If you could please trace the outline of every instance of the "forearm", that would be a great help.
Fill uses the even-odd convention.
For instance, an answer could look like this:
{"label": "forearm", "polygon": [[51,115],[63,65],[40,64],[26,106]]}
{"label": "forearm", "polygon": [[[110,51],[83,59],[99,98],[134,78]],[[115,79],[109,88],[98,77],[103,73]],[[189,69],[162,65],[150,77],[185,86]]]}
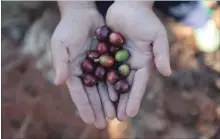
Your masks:
{"label": "forearm", "polygon": [[73,11],[75,10],[87,8],[96,8],[95,2],[93,1],[58,1],[58,4],[61,15],[62,16],[63,14],[75,12]]}
{"label": "forearm", "polygon": [[147,1],[149,0],[145,1],[127,1],[115,0],[115,2],[113,3],[120,4],[128,4],[134,6],[142,6],[152,8],[153,4],[154,4],[154,0],[149,1],[151,0]]}

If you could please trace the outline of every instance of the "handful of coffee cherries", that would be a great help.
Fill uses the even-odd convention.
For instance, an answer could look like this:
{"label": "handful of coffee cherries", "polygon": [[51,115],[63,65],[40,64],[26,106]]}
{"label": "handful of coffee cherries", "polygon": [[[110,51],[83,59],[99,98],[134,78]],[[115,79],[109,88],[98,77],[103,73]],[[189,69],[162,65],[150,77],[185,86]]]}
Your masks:
{"label": "handful of coffee cherries", "polygon": [[86,58],[82,61],[81,66],[81,68],[84,74],[83,77],[83,84],[88,87],[93,87],[99,81],[106,81],[113,85],[116,92],[120,94],[126,93],[130,91],[130,85],[126,79],[130,72],[130,66],[124,62],[128,60],[130,56],[129,51],[125,49],[124,50],[122,46],[125,42],[122,35],[121,34],[117,32],[113,32],[108,26],[104,25],[96,29],[95,33],[95,37],[98,41],[98,43],[95,50],[91,50],[87,52]]}

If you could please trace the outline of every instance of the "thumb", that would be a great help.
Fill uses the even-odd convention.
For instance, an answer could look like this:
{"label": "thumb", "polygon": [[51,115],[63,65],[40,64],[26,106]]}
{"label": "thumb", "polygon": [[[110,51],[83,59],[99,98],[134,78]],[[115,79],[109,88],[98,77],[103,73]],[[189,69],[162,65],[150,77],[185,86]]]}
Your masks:
{"label": "thumb", "polygon": [[161,74],[165,76],[169,76],[172,73],[170,65],[169,50],[169,46],[168,41],[166,35],[161,35],[159,36],[158,36],[154,42],[153,47],[154,61],[158,70]]}
{"label": "thumb", "polygon": [[52,42],[51,44],[52,52],[53,62],[56,74],[55,81],[53,82],[57,85],[59,85],[63,83],[67,80],[68,76],[68,60],[69,60],[68,56],[67,47],[64,46],[63,43]]}

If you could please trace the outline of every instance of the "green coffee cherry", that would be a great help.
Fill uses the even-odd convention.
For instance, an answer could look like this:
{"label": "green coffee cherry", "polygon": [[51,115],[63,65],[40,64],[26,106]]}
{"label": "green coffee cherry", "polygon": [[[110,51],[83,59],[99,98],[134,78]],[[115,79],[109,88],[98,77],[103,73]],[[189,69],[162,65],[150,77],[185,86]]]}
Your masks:
{"label": "green coffee cherry", "polygon": [[119,66],[118,71],[119,69],[119,73],[120,75],[125,77],[129,75],[130,71],[130,67],[126,64],[121,64],[123,65]]}
{"label": "green coffee cherry", "polygon": [[129,59],[130,54],[129,53],[127,50],[120,50],[116,53],[115,58],[115,60],[119,62],[123,62]]}

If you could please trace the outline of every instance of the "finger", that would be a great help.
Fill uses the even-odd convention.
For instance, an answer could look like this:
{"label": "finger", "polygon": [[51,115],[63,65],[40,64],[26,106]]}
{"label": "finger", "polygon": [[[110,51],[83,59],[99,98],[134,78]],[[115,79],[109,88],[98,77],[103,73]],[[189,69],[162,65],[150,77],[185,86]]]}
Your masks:
{"label": "finger", "polygon": [[161,74],[165,76],[169,76],[172,73],[170,65],[169,50],[169,46],[168,42],[167,37],[166,35],[160,35],[162,36],[158,36],[156,40],[154,42],[153,47],[153,51],[155,59],[155,63],[158,70]]}
{"label": "finger", "polygon": [[108,95],[106,84],[102,82],[101,81],[98,85],[99,94],[101,99],[102,105],[104,107],[104,111],[105,113],[107,118],[110,119],[114,119],[116,115],[115,109],[113,104],[110,100],[110,99]]}
{"label": "finger", "polygon": [[53,62],[56,74],[55,81],[53,82],[57,85],[59,85],[63,83],[67,80],[68,76],[68,62],[69,58],[68,56],[67,47],[61,42],[56,41],[52,41],[51,44],[52,52]]}
{"label": "finger", "polygon": [[103,112],[101,103],[97,88],[98,87],[94,86],[92,87],[85,87],[88,97],[94,113],[95,115],[95,120],[94,124],[97,128],[101,129],[105,128],[107,123],[106,122],[106,118],[105,120],[104,114]]}
{"label": "finger", "polygon": [[36,63],[36,67],[41,70],[43,70],[51,68],[51,58],[50,51],[47,51],[43,56],[38,59]]}
{"label": "finger", "polygon": [[131,117],[134,117],[137,113],[139,109],[142,98],[145,92],[150,73],[152,68],[152,64],[148,67],[147,67],[137,70],[137,72],[135,73],[133,82],[129,97],[128,102],[126,108],[126,114]]}
{"label": "finger", "polygon": [[94,122],[95,121],[95,117],[91,106],[89,102],[88,98],[81,81],[78,77],[72,77],[67,80],[67,85],[70,92],[71,97],[77,108],[82,119],[85,123],[90,124]]}
{"label": "finger", "polygon": [[118,105],[117,110],[117,118],[119,121],[123,121],[127,119],[126,109],[127,101],[128,103],[129,94],[127,93],[125,94],[121,94],[120,96]]}
{"label": "finger", "polygon": [[112,102],[113,101],[117,101],[118,97],[118,95],[113,86],[113,85],[108,82],[106,82],[108,89],[109,96]]}
{"label": "finger", "polygon": [[[123,121],[127,119],[126,108],[129,96],[129,93],[125,93],[127,94],[121,94],[120,96],[118,105],[117,110],[117,118],[119,121]],[[129,75],[127,79],[130,85],[132,85],[135,73],[135,72],[136,71],[132,70]]]}

